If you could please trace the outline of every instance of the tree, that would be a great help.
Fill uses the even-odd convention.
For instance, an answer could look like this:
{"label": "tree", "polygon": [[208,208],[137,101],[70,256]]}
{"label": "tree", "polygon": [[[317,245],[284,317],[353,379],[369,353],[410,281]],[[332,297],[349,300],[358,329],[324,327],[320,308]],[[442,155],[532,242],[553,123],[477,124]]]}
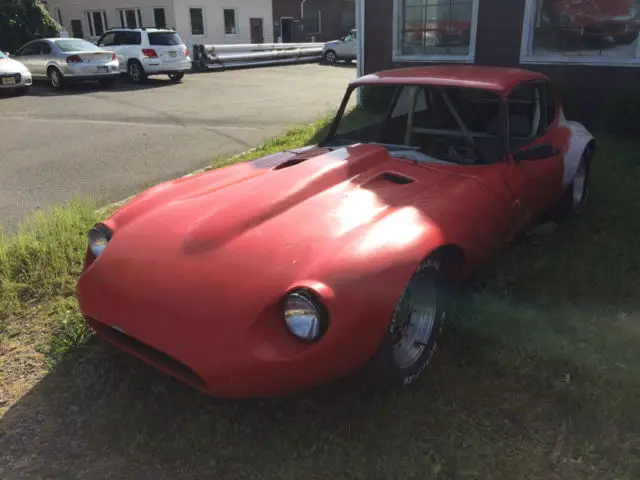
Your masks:
{"label": "tree", "polygon": [[22,45],[27,42],[37,38],[55,37],[59,34],[61,27],[50,15],[45,6],[40,0],[0,0],[0,50],[13,53]]}

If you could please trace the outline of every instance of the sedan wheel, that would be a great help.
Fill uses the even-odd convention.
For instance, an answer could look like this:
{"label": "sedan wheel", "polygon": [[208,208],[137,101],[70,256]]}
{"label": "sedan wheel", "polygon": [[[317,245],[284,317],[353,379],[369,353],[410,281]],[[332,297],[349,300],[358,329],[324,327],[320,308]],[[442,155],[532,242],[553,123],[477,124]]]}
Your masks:
{"label": "sedan wheel", "polygon": [[334,64],[337,62],[338,58],[336,54],[333,50],[327,50],[329,51],[325,52],[324,57],[325,61],[330,64]]}
{"label": "sedan wheel", "polygon": [[64,78],[60,72],[57,68],[51,68],[48,75],[49,83],[52,88],[58,89],[62,87],[64,83]]}

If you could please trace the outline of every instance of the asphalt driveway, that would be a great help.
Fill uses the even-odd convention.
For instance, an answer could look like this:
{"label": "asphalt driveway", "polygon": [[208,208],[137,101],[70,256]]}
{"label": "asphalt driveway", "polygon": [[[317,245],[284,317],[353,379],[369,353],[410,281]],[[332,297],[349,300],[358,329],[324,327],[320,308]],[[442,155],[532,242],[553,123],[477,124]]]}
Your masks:
{"label": "asphalt driveway", "polygon": [[92,83],[74,86],[67,91],[56,92],[37,84],[28,97],[0,97],[0,225],[11,232],[20,219],[36,209],[68,201],[76,195],[93,195],[102,203],[120,200],[146,187],[206,166],[218,155],[234,154],[255,146],[265,139],[283,133],[289,126],[314,120],[338,106],[347,83],[357,75],[355,68],[332,67],[315,64],[306,64],[187,75],[181,84],[174,84],[164,77],[152,78],[147,86],[133,86],[123,80],[107,91]]}

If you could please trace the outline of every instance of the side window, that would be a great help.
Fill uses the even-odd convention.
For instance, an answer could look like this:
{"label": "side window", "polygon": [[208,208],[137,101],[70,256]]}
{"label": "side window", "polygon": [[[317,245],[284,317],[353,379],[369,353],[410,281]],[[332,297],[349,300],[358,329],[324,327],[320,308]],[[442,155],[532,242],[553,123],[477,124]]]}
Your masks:
{"label": "side window", "polygon": [[[420,112],[427,109],[425,93],[425,89],[418,86],[405,86],[403,89],[397,101],[391,116],[393,119],[404,115],[408,115],[413,106],[414,98],[415,100],[415,105],[414,112]],[[417,99],[415,96],[417,93]]]}
{"label": "side window", "polygon": [[514,151],[542,136],[546,133],[547,127],[545,121],[544,108],[544,83],[540,82],[526,83],[515,88],[509,95],[507,99],[508,118],[509,126],[511,150]]}
{"label": "side window", "polygon": [[47,55],[51,53],[51,47],[48,43],[42,42],[41,41],[40,48],[40,53],[43,55]]}
{"label": "side window", "polygon": [[109,32],[104,34],[98,42],[98,46],[115,46],[116,33],[114,32]]}
{"label": "side window", "polygon": [[19,50],[18,49],[17,55],[22,56],[30,56],[35,55],[39,53],[37,42],[33,42],[24,46]]}
{"label": "side window", "polygon": [[121,32],[122,36],[120,41],[122,45],[141,45],[141,36],[140,32],[125,31]]}

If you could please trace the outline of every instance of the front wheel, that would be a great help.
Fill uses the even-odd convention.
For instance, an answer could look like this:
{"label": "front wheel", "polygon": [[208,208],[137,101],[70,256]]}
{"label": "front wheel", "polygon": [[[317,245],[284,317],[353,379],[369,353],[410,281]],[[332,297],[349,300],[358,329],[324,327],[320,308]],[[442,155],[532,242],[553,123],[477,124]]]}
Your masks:
{"label": "front wheel", "polygon": [[409,282],[396,307],[387,331],[378,349],[366,367],[372,384],[376,387],[392,390],[410,386],[420,378],[435,352],[450,306],[449,287],[441,270],[440,260],[428,259],[420,265]]}
{"label": "front wheel", "polygon": [[178,82],[182,80],[185,74],[184,72],[175,72],[173,73],[169,73],[168,75],[171,81],[176,82]]}
{"label": "front wheel", "polygon": [[337,62],[338,58],[337,54],[332,50],[327,50],[324,54],[324,59],[326,63],[330,64],[334,64]]}

